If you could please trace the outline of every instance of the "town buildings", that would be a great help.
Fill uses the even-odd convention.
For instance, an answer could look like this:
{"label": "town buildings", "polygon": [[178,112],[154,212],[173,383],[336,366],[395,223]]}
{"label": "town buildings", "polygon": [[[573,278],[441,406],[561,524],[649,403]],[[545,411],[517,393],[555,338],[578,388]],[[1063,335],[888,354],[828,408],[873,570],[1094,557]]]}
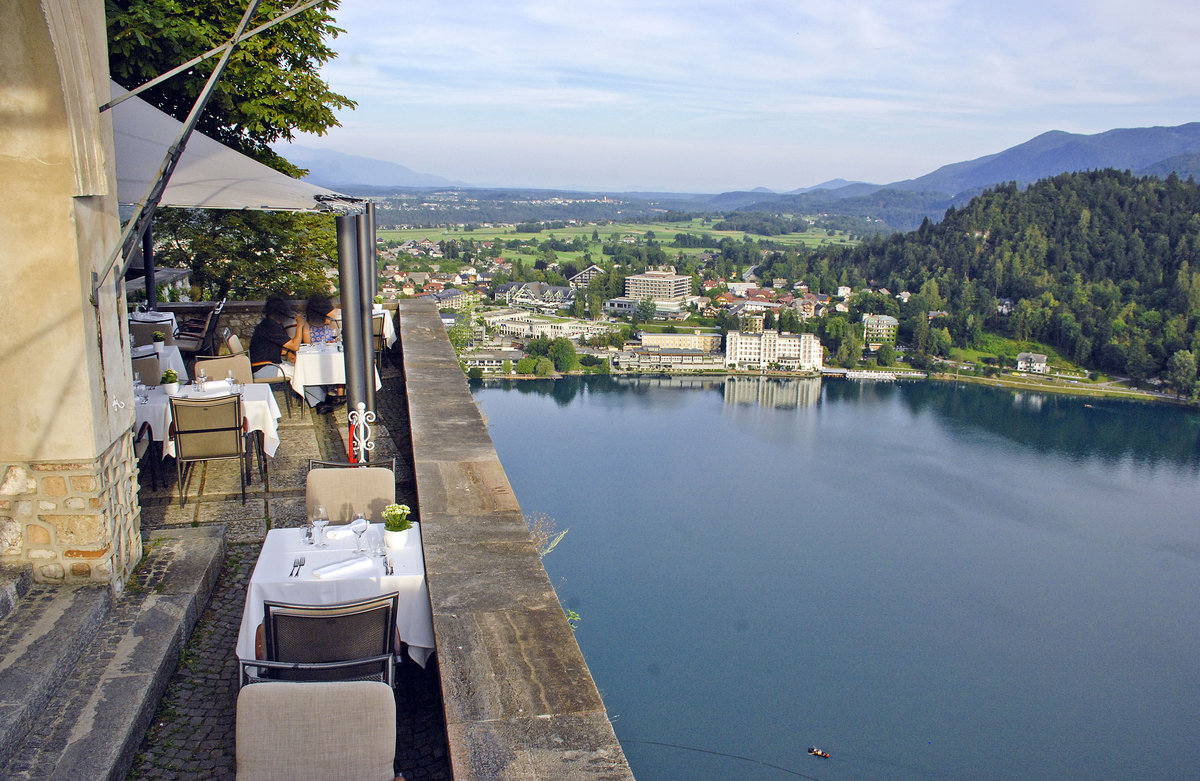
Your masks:
{"label": "town buildings", "polygon": [[729,331],[726,336],[726,346],[725,365],[730,368],[763,369],[773,366],[796,371],[819,371],[823,363],[823,354],[819,339],[813,334],[780,334],[770,329],[762,333],[751,334],[738,331]]}
{"label": "town buildings", "polygon": [[886,315],[864,313],[862,317],[864,332],[864,342],[870,350],[878,350],[884,343],[895,344],[899,324],[896,318]]}
{"label": "town buildings", "polygon": [[681,301],[691,293],[691,277],[677,274],[672,270],[651,270],[641,274],[631,275],[625,279],[625,297],[639,300],[648,297],[656,301]]}

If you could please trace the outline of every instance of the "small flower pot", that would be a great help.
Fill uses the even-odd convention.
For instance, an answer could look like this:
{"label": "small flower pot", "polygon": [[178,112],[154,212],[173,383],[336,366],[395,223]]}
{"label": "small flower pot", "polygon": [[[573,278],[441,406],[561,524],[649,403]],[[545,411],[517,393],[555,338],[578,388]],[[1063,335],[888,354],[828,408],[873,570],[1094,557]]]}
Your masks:
{"label": "small flower pot", "polygon": [[180,382],[173,382],[171,383],[163,383],[161,386],[166,394],[169,396],[174,396],[179,394],[180,388]]}
{"label": "small flower pot", "polygon": [[386,547],[390,549],[397,549],[405,547],[407,545],[410,529],[400,531],[384,531],[384,536]]}

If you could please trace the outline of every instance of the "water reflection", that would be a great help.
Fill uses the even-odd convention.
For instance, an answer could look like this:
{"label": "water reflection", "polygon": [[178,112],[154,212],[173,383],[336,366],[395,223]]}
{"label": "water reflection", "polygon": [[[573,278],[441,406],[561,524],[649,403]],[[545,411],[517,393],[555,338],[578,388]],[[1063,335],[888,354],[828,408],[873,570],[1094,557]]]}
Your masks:
{"label": "water reflection", "polygon": [[1013,391],[983,386],[928,382],[882,383],[760,377],[591,376],[529,381],[490,381],[485,385],[552,397],[557,405],[565,408],[582,395],[623,397],[622,402],[651,407],[678,403],[677,395],[665,391],[707,391],[722,394],[725,405],[788,410],[818,405],[852,403],[860,407],[901,404],[914,415],[938,413],[948,425],[963,431],[985,431],[1040,453],[1053,453],[1073,459],[1096,457],[1114,461],[1129,458],[1145,463],[1174,463],[1200,470],[1200,415],[1192,411],[1150,404]]}

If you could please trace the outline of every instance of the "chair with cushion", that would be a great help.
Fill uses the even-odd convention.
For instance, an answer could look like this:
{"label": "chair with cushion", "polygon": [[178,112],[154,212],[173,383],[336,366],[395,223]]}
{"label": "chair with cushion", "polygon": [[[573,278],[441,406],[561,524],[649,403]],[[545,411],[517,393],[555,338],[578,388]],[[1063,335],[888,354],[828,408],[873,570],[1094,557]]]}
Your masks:
{"label": "chair with cushion", "polygon": [[188,319],[180,325],[176,333],[175,342],[180,351],[193,356],[199,354],[212,354],[216,331],[225,302],[224,298],[216,306],[208,310],[206,314]]}
{"label": "chair with cushion", "polygon": [[332,468],[311,468],[315,465],[334,466],[330,462],[310,462],[310,468],[306,478],[306,512],[310,518],[318,505],[325,506],[332,524],[347,523],[354,519],[354,512],[362,512],[367,519],[373,522],[383,522],[382,511],[384,507],[395,502],[395,474],[393,469],[367,465],[344,469]]}
{"label": "chair with cushion", "polygon": [[[194,463],[215,460],[243,460],[245,456],[245,435],[248,424],[242,415],[241,397],[237,393],[218,397],[193,399],[174,397],[169,398],[172,418],[169,435],[174,444],[181,506],[185,504],[185,476],[190,475]],[[246,468],[238,467],[241,480],[242,502],[245,503]]]}
{"label": "chair with cushion", "polygon": [[137,373],[142,383],[148,386],[156,386],[160,384],[161,372],[161,367],[158,355],[150,355],[140,358],[134,358],[132,361],[132,371]]}
{"label": "chair with cushion", "polygon": [[240,781],[295,781],[339,779],[354,779],[358,781],[391,781],[397,777],[393,769],[396,747],[396,704],[392,690],[380,682],[359,681],[351,682],[296,683],[244,687],[238,695],[236,711],[236,778]]}
{"label": "chair with cushion", "polygon": [[[264,647],[261,659],[240,662],[242,684],[276,681],[378,680],[392,686],[398,603],[398,594],[393,592],[363,600],[327,605],[301,605],[264,600]],[[257,675],[250,675],[249,668],[257,668]]]}
{"label": "chair with cushion", "polygon": [[253,373],[249,359],[245,353],[233,355],[228,355],[217,357],[197,357],[194,364],[194,375],[199,376],[202,370],[210,380],[215,380],[225,379],[231,371],[234,378],[238,383],[249,384],[254,382]]}
{"label": "chair with cushion", "polygon": [[153,338],[155,331],[164,334],[164,344],[175,344],[170,320],[164,320],[160,322],[152,322],[141,320],[129,320],[129,329],[133,345],[139,347],[153,344]]}

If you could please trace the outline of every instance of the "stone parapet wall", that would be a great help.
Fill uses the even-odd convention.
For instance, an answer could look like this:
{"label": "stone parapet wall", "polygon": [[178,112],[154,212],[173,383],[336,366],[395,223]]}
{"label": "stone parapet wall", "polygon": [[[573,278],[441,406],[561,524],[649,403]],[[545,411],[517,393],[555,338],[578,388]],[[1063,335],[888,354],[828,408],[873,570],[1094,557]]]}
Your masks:
{"label": "stone parapet wall", "polygon": [[[222,313],[218,327],[229,327],[233,333],[237,335],[248,350],[250,338],[255,328],[262,319],[265,301],[227,301]],[[198,314],[212,306],[212,302],[169,303],[159,303],[158,310],[175,312],[179,322],[189,316]],[[305,300],[290,300],[297,312],[303,312]],[[395,303],[384,304],[386,311],[395,312],[397,307]],[[337,307],[338,303],[336,298],[332,300]]]}
{"label": "stone parapet wall", "polygon": [[54,461],[27,463],[0,463],[0,558],[6,563],[29,563],[36,581],[54,583],[107,583],[120,590],[141,557],[140,512],[136,491],[137,469],[130,434],[120,438],[104,453],[93,461]]}

